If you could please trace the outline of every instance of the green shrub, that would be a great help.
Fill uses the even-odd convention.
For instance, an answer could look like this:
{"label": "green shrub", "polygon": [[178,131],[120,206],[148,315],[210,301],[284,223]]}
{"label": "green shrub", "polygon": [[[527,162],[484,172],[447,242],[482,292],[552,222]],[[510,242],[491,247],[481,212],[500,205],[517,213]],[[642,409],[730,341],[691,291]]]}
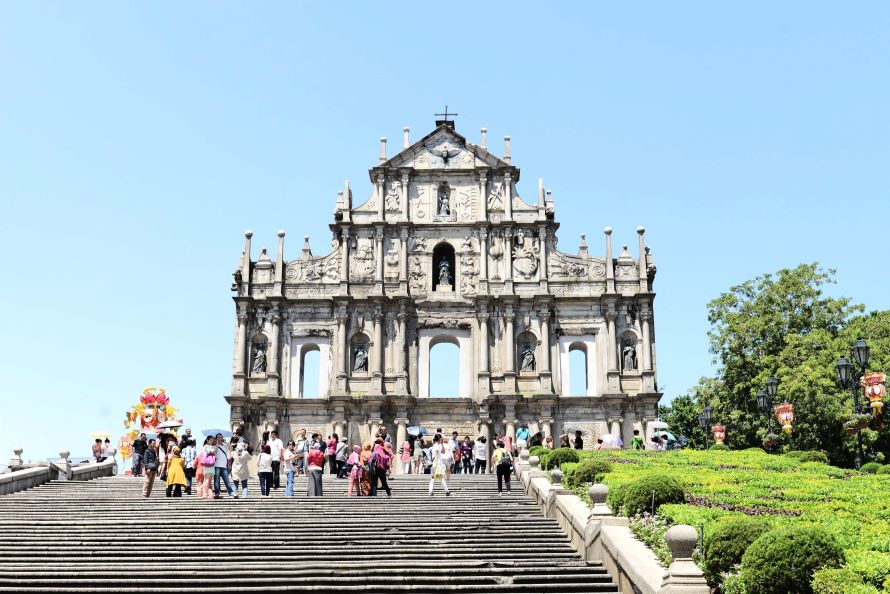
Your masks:
{"label": "green shrub", "polygon": [[[625,516],[633,516],[645,512],[654,513],[661,504],[680,503],[685,502],[684,487],[677,479],[670,475],[662,473],[651,473],[628,482],[609,492],[609,505],[612,510],[620,510]],[[654,492],[654,506],[653,510],[653,490]]]}
{"label": "green shrub", "polygon": [[730,573],[723,579],[722,590],[723,594],[747,594],[739,573]]}
{"label": "green shrub", "polygon": [[763,534],[770,530],[770,526],[764,519],[743,517],[735,517],[719,523],[713,534],[706,540],[704,549],[705,565],[705,574],[712,586],[716,586],[721,582],[721,573],[730,571],[734,565],[741,563],[742,558],[749,545]]}
{"label": "green shrub", "polygon": [[747,591],[759,594],[786,594],[790,592],[805,594],[813,594],[811,582],[816,571],[823,568],[838,568],[844,564],[845,558],[843,550],[832,535],[817,527],[802,527],[790,526],[769,531],[760,536],[749,546],[742,559],[742,579]]}
{"label": "green shrub", "polygon": [[876,462],[868,462],[860,467],[860,472],[871,474],[875,474],[881,469],[882,465]]}
{"label": "green shrub", "polygon": [[541,467],[545,470],[550,470],[554,468],[559,467],[564,463],[569,462],[579,462],[579,455],[574,449],[566,448],[559,448],[551,451],[541,461]]}
{"label": "green shrub", "polygon": [[848,567],[840,568],[823,569],[815,572],[811,585],[814,594],[876,594],[880,592],[875,586],[863,583],[858,574]]}
{"label": "green shrub", "polygon": [[856,550],[849,555],[847,566],[852,570],[861,578],[864,583],[880,588],[885,581],[890,577],[890,553],[871,550]]}
{"label": "green shrub", "polygon": [[546,452],[550,450],[542,446],[532,446],[529,450],[529,456],[539,456],[539,458]]}
{"label": "green shrub", "polygon": [[714,445],[710,446],[709,450],[714,451],[726,451],[730,449],[729,447],[724,444],[720,443],[715,443]]}
{"label": "green shrub", "polygon": [[612,466],[607,460],[596,458],[586,458],[576,464],[567,463],[562,466],[564,474],[564,483],[566,487],[571,488],[579,487],[589,483],[601,482],[604,475],[612,471]]}
{"label": "green shrub", "polygon": [[817,450],[807,451],[791,450],[784,455],[789,458],[795,459],[801,462],[817,462],[827,464],[829,459],[825,453]]}
{"label": "green shrub", "polygon": [[876,474],[882,475],[885,474],[890,474],[890,465],[883,465],[882,467],[877,470]]}

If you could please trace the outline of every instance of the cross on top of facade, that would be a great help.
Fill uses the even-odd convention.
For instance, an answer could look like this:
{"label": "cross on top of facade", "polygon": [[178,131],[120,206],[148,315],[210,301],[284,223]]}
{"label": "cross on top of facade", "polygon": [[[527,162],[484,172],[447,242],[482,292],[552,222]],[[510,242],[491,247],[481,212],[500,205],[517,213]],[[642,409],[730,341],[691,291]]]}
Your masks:
{"label": "cross on top of facade", "polygon": [[450,113],[449,115],[448,108],[447,104],[443,113],[438,113],[433,115],[437,117],[441,116],[445,119],[436,121],[437,126],[440,125],[450,125],[453,129],[453,120],[449,120],[449,116],[458,116],[458,113]]}

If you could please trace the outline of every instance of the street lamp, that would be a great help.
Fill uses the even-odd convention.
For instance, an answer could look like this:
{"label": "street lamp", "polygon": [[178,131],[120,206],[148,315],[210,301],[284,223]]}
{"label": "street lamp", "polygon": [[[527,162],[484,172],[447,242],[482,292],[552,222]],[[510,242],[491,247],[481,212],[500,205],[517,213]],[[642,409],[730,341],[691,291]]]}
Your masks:
{"label": "street lamp", "polygon": [[[861,337],[854,342],[850,350],[851,358],[858,365],[859,369],[842,355],[835,364],[836,372],[840,386],[851,391],[853,414],[857,415],[862,412],[861,403],[858,394],[858,389],[866,370],[870,355],[870,346]],[[857,453],[854,463],[855,469],[859,469],[864,458],[861,428],[857,424]]]}
{"label": "street lamp", "polygon": [[707,436],[712,416],[712,408],[709,406],[705,406],[702,413],[698,417],[699,422],[704,434],[705,446],[705,450],[709,449],[708,448],[708,440]]}
{"label": "street lamp", "polygon": [[756,395],[758,408],[767,416],[768,422],[767,440],[763,443],[768,453],[775,443],[769,436],[773,435],[772,428],[773,409],[773,404],[778,393],[779,380],[775,376],[770,376],[765,385],[766,389],[758,391]]}

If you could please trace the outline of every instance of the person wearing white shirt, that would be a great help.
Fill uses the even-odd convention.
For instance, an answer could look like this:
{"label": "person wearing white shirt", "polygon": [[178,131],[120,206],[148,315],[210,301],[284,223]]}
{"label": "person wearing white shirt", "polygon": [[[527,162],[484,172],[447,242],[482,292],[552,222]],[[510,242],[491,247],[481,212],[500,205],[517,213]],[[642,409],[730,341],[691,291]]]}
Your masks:
{"label": "person wearing white shirt", "polygon": [[431,472],[431,477],[429,485],[429,495],[433,496],[434,483],[437,477],[441,480],[442,486],[446,496],[451,495],[447,485],[446,472],[446,464],[445,453],[446,447],[443,443],[442,435],[438,433],[434,437],[434,442],[432,450],[432,456],[433,462]]}
{"label": "person wearing white shirt", "polygon": [[291,440],[283,451],[283,455],[284,469],[286,477],[286,485],[284,497],[293,497],[294,484],[296,469],[294,463],[296,460],[296,443]]}
{"label": "person wearing white shirt", "polygon": [[488,448],[486,436],[480,436],[477,440],[475,446],[475,474],[485,474],[486,470],[488,454]]}
{"label": "person wearing white shirt", "polygon": [[276,489],[280,488],[280,479],[281,461],[283,460],[285,447],[281,439],[280,440],[276,431],[272,431],[270,434],[270,438],[268,445],[270,446],[272,459],[272,470],[272,488]]}
{"label": "person wearing white shirt", "polygon": [[258,473],[260,481],[261,497],[268,497],[272,479],[272,460],[270,443],[262,446],[261,451],[257,458]]}

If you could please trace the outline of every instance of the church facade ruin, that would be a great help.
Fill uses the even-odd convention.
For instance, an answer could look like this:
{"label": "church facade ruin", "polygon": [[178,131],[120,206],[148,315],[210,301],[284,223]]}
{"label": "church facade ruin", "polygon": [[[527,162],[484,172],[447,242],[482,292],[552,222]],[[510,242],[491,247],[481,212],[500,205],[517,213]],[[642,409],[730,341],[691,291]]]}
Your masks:
{"label": "church facade ruin", "polygon": [[[233,428],[243,427],[255,443],[262,431],[277,428],[284,439],[300,430],[348,436],[351,443],[366,440],[384,424],[400,444],[411,424],[472,436],[514,433],[521,422],[554,438],[580,429],[587,449],[604,433],[618,434],[628,444],[635,428],[649,438],[661,394],[657,391],[653,308],[655,267],[640,227],[635,258],[625,246],[614,256],[610,228],[605,228],[604,255],[590,255],[585,239],[575,254],[557,250],[557,224],[552,196],[539,180],[537,196],[528,202],[516,192],[521,170],[512,164],[507,136],[503,158],[488,151],[484,128],[479,145],[470,144],[447,119],[426,136],[411,145],[406,128],[402,151],[388,159],[383,138],[379,163],[368,171],[373,188],[369,200],[356,205],[348,182],[338,196],[332,229],[334,249],[328,255],[314,256],[306,239],[298,259],[284,258],[284,232],[280,232],[276,255],[263,251],[252,261],[250,231],[232,286],[236,317],[231,393],[227,395]],[[456,394],[430,393],[430,352],[443,342],[459,348],[458,387]],[[311,372],[318,374],[318,394],[304,394],[308,356],[317,361]],[[578,395],[570,390],[570,374],[581,372],[587,383]]]}

